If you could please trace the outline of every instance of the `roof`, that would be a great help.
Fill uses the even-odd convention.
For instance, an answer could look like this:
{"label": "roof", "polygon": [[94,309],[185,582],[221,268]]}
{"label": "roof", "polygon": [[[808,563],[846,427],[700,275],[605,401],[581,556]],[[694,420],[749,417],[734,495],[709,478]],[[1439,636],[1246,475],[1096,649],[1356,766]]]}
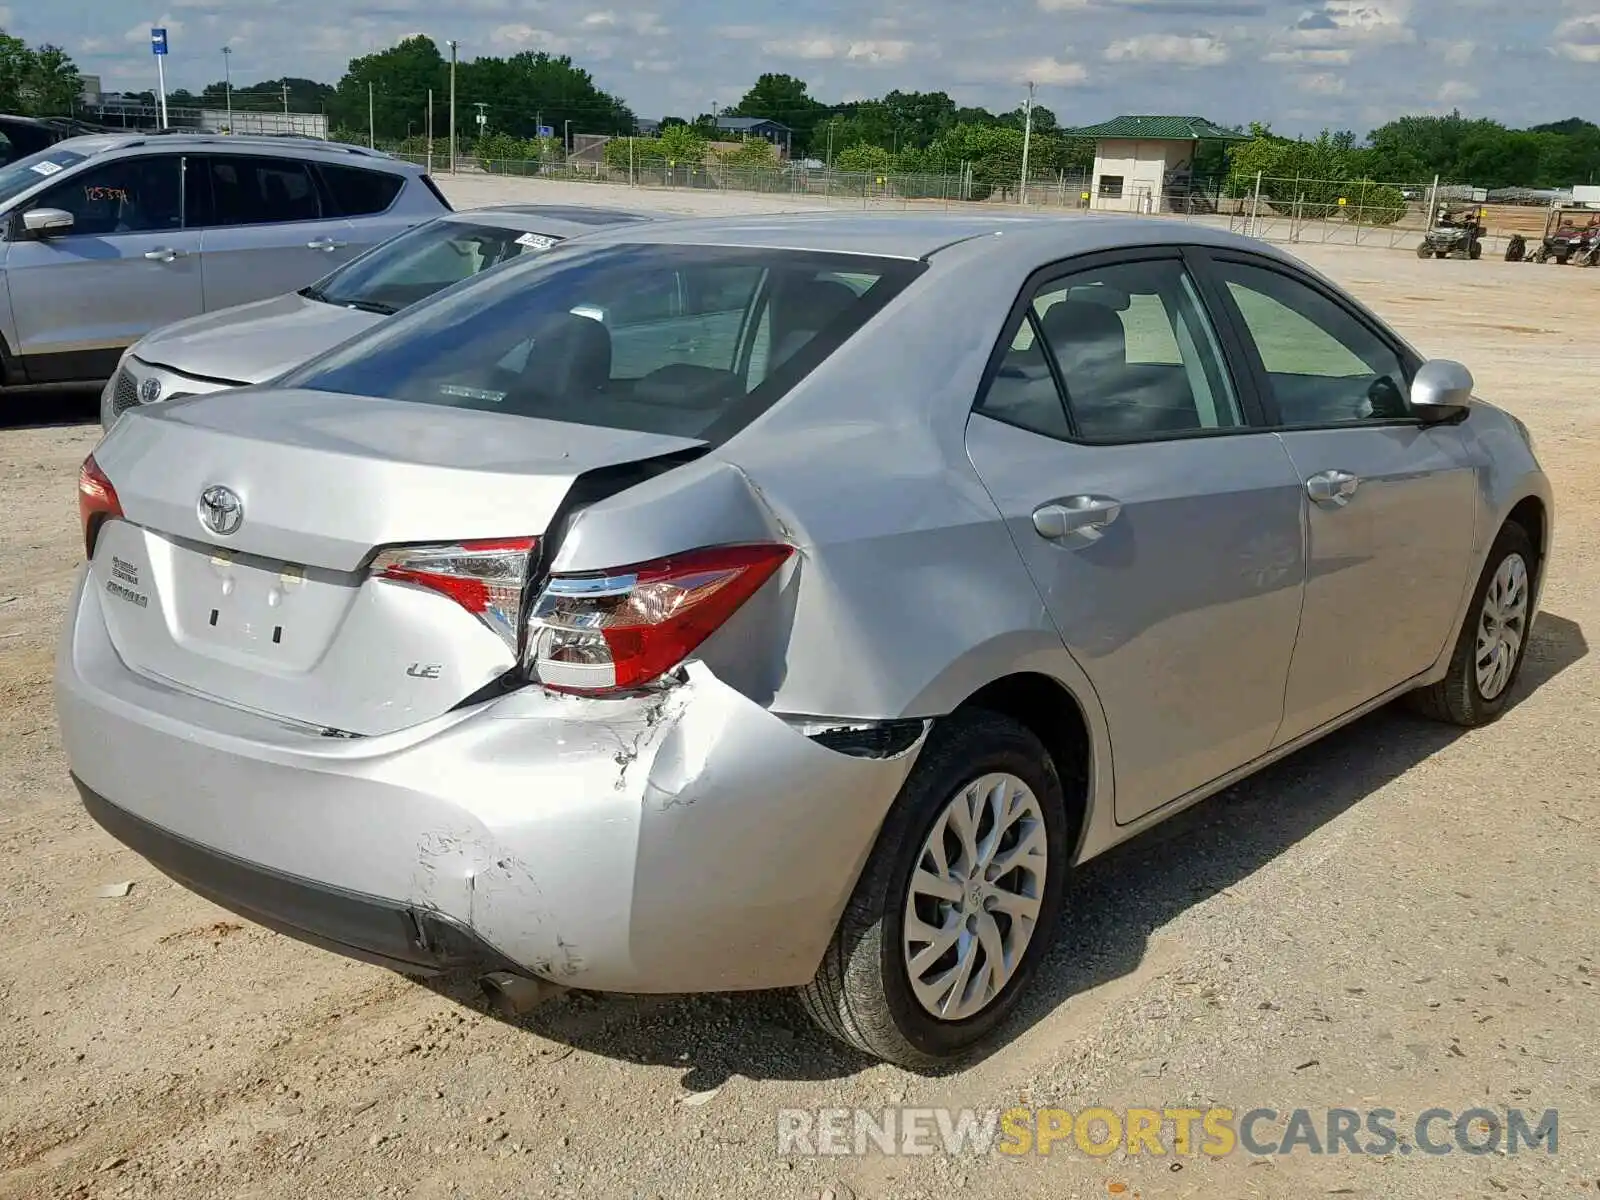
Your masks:
{"label": "roof", "polygon": [[1108,140],[1167,140],[1184,141],[1207,140],[1237,141],[1248,140],[1248,136],[1225,129],[1197,116],[1123,115],[1098,125],[1062,130],[1067,136]]}
{"label": "roof", "polygon": [[421,169],[380,151],[346,143],[307,137],[214,133],[196,130],[168,129],[122,133],[99,133],[70,138],[58,143],[60,147],[90,156],[140,146],[178,147],[201,145],[224,147],[242,152],[245,148],[275,152],[312,155],[330,159],[359,158],[379,160],[392,169],[402,170]]}
{"label": "roof", "polygon": [[1085,219],[1071,216],[1033,215],[854,212],[835,210],[662,220],[596,232],[583,240],[592,244],[634,243],[725,246],[730,248],[779,249],[889,257],[913,260],[931,258],[958,245],[981,239],[988,243],[981,252],[986,256],[1013,256],[1036,265],[1102,249],[1139,245],[1200,244],[1247,247],[1259,254],[1275,254],[1263,243],[1208,226],[1151,217]]}
{"label": "roof", "polygon": [[511,204],[452,211],[435,219],[442,222],[486,225],[565,238],[609,228],[656,219],[655,215],[607,208],[594,208],[565,205]]}
{"label": "roof", "polygon": [[718,128],[729,130],[749,130],[763,126],[771,126],[788,131],[789,127],[778,121],[766,118],[738,117],[717,117],[716,124]]}

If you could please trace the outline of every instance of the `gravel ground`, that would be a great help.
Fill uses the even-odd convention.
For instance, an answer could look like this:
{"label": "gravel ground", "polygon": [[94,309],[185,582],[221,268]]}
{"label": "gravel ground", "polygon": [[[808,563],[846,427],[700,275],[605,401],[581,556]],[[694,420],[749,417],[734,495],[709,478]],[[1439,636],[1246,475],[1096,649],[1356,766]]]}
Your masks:
{"label": "gravel ground", "polygon": [[[568,995],[513,1025],[489,1015],[469,990],[436,992],[253,928],[181,890],[110,840],[81,812],[69,787],[49,697],[52,650],[78,550],[73,473],[96,439],[91,397],[9,397],[0,439],[0,911],[8,935],[0,979],[0,1197],[330,1197],[1007,1197],[1355,1196],[1408,1198],[1600,1195],[1600,938],[1594,917],[1597,682],[1584,631],[1600,627],[1600,521],[1596,521],[1596,274],[1498,263],[1417,262],[1410,254],[1307,248],[1306,258],[1349,284],[1427,351],[1467,360],[1481,385],[1530,424],[1561,504],[1557,554],[1517,703],[1496,726],[1463,736],[1397,712],[1380,712],[1083,869],[1074,885],[1068,922],[1014,1041],[966,1072],[928,1079],[859,1060],[812,1032],[783,996],[630,999]],[[1092,1157],[1064,1146],[1048,1157],[780,1157],[774,1136],[778,1109],[909,1104],[1004,1107],[1015,1104],[1394,1109],[1406,1123],[1427,1107],[1559,1109],[1559,1153],[1350,1156]],[[502,182],[461,180],[452,193],[461,204],[514,198]],[[597,188],[539,189],[550,200],[599,199]],[[132,882],[125,897],[100,898],[103,885]],[[643,197],[683,205],[702,198],[671,193]]]}

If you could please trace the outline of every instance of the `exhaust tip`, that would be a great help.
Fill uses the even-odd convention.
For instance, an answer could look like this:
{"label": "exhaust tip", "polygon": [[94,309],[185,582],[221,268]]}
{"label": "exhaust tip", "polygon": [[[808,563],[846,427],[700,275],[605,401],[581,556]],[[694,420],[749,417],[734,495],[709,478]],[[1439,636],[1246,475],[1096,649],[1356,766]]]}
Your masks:
{"label": "exhaust tip", "polygon": [[556,984],[507,972],[495,972],[480,978],[480,987],[499,1015],[507,1019],[517,1019],[566,989]]}

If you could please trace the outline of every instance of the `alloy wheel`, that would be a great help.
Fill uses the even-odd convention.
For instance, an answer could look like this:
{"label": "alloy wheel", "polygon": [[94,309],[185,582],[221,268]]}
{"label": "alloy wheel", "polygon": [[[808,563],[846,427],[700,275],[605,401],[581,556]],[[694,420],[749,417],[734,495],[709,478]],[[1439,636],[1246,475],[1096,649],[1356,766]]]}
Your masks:
{"label": "alloy wheel", "polygon": [[1526,563],[1520,554],[1510,554],[1502,561],[1494,575],[1485,594],[1479,617],[1474,662],[1476,681],[1481,696],[1487,701],[1494,701],[1508,686],[1526,637],[1529,606],[1529,581]]}
{"label": "alloy wheel", "polygon": [[913,994],[926,1012],[946,1021],[964,1020],[984,1010],[1014,977],[1032,938],[1043,900],[1048,859],[1045,822],[1038,798],[1025,782],[1010,773],[986,774],[963,787],[938,815],[916,859],[909,885],[903,924],[903,959]]}

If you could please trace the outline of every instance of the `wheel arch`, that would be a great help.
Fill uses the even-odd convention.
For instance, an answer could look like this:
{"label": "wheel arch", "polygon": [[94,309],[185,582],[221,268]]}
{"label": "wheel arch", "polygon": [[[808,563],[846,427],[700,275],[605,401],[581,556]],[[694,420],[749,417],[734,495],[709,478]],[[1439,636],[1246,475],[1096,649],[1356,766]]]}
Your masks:
{"label": "wheel arch", "polygon": [[1078,856],[1089,827],[1089,814],[1099,778],[1109,779],[1109,764],[1101,760],[1110,756],[1096,753],[1096,738],[1085,706],[1069,687],[1052,676],[1035,671],[1020,671],[998,678],[978,689],[955,708],[954,712],[982,710],[1008,717],[1033,733],[1046,748],[1061,782],[1074,861]]}

